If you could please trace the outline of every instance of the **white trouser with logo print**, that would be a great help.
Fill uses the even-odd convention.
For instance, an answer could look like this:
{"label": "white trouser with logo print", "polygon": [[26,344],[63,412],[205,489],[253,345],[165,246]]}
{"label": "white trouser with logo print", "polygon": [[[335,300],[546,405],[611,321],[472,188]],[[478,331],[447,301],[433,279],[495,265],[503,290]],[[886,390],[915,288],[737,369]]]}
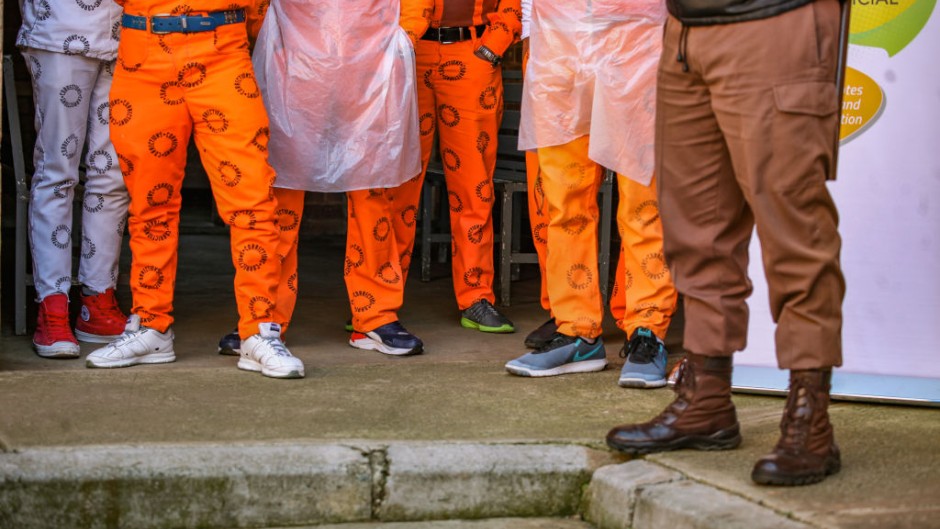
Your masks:
{"label": "white trouser with logo print", "polygon": [[81,216],[81,251],[78,280],[93,291],[102,292],[116,285],[117,270],[129,199],[116,154],[110,140],[108,103],[114,63],[80,56],[28,48],[22,50],[32,78],[37,136],[33,159],[35,170],[32,180],[29,215],[29,230],[35,286],[39,300],[58,292],[68,294],[72,275],[72,222],[74,190],[79,181],[80,166],[84,171],[84,195]]}

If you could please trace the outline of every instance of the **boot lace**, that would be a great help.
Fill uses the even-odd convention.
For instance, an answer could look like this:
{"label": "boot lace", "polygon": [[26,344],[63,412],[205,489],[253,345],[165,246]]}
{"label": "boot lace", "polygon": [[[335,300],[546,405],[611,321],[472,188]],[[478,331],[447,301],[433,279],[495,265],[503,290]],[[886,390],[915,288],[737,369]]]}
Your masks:
{"label": "boot lace", "polygon": [[810,432],[813,412],[816,406],[812,394],[799,378],[794,378],[789,389],[785,412],[782,418],[780,427],[781,431],[781,437],[777,445],[777,449],[789,452],[802,452],[806,447]]}

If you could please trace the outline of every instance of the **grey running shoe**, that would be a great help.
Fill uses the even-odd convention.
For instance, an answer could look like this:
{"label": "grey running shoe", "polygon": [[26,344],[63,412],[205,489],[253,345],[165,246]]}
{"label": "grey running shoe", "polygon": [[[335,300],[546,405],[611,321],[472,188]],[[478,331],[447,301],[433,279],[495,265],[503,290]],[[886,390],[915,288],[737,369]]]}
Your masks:
{"label": "grey running shoe", "polygon": [[474,329],[490,333],[511,333],[515,330],[512,322],[498,311],[487,299],[481,299],[463,311],[461,319],[461,325],[466,328]]}
{"label": "grey running shoe", "polygon": [[592,345],[580,337],[572,337],[559,333],[555,333],[552,339],[541,348],[526,354],[509,362],[505,366],[509,373],[520,376],[537,377],[553,376],[572,373],[602,371],[607,365],[606,354],[602,338],[598,337]]}
{"label": "grey running shoe", "polygon": [[558,328],[558,327],[553,316],[552,318],[533,331],[526,337],[524,342],[525,346],[534,349],[539,349],[552,340]]}
{"label": "grey running shoe", "polygon": [[658,388],[666,385],[667,351],[662,341],[650,330],[644,327],[640,327],[635,330],[620,352],[621,357],[626,358],[618,383],[621,387],[640,388]]}

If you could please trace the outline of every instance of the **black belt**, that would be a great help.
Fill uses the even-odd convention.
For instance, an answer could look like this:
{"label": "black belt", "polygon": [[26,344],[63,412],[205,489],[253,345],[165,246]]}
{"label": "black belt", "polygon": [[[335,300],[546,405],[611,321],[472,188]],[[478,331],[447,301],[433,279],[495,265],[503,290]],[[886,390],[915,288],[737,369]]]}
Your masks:
{"label": "black belt", "polygon": [[441,27],[439,28],[429,27],[425,34],[420,38],[423,40],[434,41],[443,44],[447,44],[465,41],[473,38],[473,30],[478,38],[483,34],[487,26],[483,24],[478,26],[466,27]]}
{"label": "black belt", "polygon": [[149,17],[124,14],[122,18],[122,27],[147,31],[149,22],[149,32],[156,34],[179,33],[191,33],[211,31],[220,26],[244,22],[246,18],[244,9],[211,12],[204,15],[178,15],[160,14]]}

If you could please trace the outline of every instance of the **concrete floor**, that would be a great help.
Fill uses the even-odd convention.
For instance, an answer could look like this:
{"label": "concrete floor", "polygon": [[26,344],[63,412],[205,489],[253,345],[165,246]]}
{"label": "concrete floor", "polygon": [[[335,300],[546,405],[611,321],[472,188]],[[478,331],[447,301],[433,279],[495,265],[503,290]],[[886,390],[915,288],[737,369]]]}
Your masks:
{"label": "concrete floor", "polygon": [[[424,284],[412,273],[401,318],[407,327],[426,341],[425,355],[398,359],[350,348],[342,325],[348,316],[342,273],[342,240],[305,240],[301,247],[301,296],[287,344],[308,366],[306,380],[277,381],[235,369],[235,358],[216,355],[217,337],[233,328],[236,318],[226,236],[190,234],[181,244],[175,330],[178,360],[175,364],[92,371],[81,361],[42,360],[31,352],[29,337],[0,337],[0,444],[4,451],[41,447],[155,443],[224,443],[273,440],[457,440],[564,442],[603,448],[603,436],[612,425],[648,419],[672,399],[670,390],[624,390],[615,385],[622,360],[616,356],[624,337],[611,323],[604,328],[610,369],[600,373],[533,380],[506,375],[501,364],[523,352],[522,337],[546,319],[537,302],[538,280],[533,276],[513,284],[513,305],[505,310],[520,331],[509,335],[487,335],[460,328],[446,264],[435,269],[437,279]],[[750,465],[775,443],[783,399],[735,395],[745,441],[740,449],[723,453],[678,452],[647,457],[694,479],[751,500],[816,527],[863,528],[888,527],[940,527],[940,410],[847,403],[833,404],[832,415],[844,460],[843,471],[819,485],[794,489],[760,488],[749,482]],[[667,342],[678,353],[676,327]],[[127,291],[121,290],[122,306],[128,306]]]}

